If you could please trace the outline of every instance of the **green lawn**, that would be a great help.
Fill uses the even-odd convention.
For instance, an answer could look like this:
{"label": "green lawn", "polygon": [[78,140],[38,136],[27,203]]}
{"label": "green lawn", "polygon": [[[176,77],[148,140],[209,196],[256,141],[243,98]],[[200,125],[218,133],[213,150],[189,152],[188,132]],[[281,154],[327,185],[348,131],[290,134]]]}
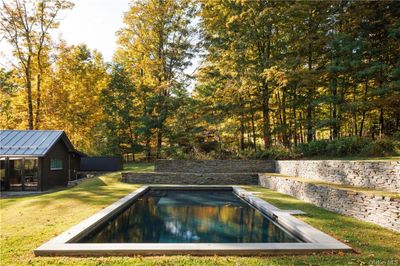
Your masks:
{"label": "green lawn", "polygon": [[130,162],[132,163],[124,163],[124,168],[123,166],[124,171],[127,170],[128,170],[131,172],[150,172],[154,171],[154,164],[152,163],[142,162],[138,163],[134,163]]}
{"label": "green lawn", "polygon": [[[354,219],[326,211],[288,196],[257,186],[245,186],[246,189],[261,192],[258,196],[284,209],[301,209],[309,214],[301,218],[305,221],[353,247],[359,253],[343,254],[324,254],[305,256],[244,257],[223,257],[213,256],[207,257],[185,256],[133,257],[94,257],[84,258],[62,257],[35,257],[32,252],[35,248],[113,202],[139,186],[119,182],[120,173],[113,173],[87,180],[73,188],[48,194],[15,198],[1,199],[1,226],[0,230],[1,250],[0,265],[24,265],[28,264],[41,265],[108,265],[112,264],[125,265],[135,264],[140,265],[395,265],[400,264],[400,234]],[[153,165],[145,164],[127,166],[136,171],[150,171]]]}

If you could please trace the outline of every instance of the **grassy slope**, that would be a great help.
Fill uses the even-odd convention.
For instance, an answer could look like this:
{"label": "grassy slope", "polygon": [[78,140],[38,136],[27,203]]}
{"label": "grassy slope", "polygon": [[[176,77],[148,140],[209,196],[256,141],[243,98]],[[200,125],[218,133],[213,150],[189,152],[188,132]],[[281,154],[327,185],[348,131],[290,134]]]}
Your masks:
{"label": "grassy slope", "polygon": [[[118,182],[119,173],[115,173],[88,180],[73,188],[49,194],[17,198],[1,199],[1,217],[0,239],[1,247],[1,265],[51,264],[82,265],[102,265],[119,264],[130,265],[134,264],[145,265],[289,265],[395,265],[400,263],[400,234],[354,219],[329,212],[322,209],[276,192],[256,186],[244,187],[247,189],[260,192],[259,196],[283,209],[301,209],[309,214],[301,219],[354,247],[361,254],[330,254],[306,256],[248,257],[194,257],[190,256],[134,257],[114,257],[84,258],[60,257],[34,257],[33,249],[98,211],[139,186],[126,184]],[[129,166],[135,171],[148,171],[152,169],[152,165],[146,164]]]}
{"label": "grassy slope", "polygon": [[126,170],[132,172],[149,172],[154,171],[154,165],[153,163],[149,163],[143,162],[141,163],[125,163],[124,166],[124,170]]}
{"label": "grassy slope", "polygon": [[271,176],[275,176],[296,181],[299,181],[304,183],[308,183],[316,185],[326,186],[343,190],[346,190],[354,192],[358,192],[371,195],[381,196],[393,198],[400,198],[400,194],[395,192],[391,192],[369,188],[358,187],[346,185],[341,185],[333,183],[325,182],[319,180],[297,177],[289,176],[281,174],[273,173],[269,174]]}

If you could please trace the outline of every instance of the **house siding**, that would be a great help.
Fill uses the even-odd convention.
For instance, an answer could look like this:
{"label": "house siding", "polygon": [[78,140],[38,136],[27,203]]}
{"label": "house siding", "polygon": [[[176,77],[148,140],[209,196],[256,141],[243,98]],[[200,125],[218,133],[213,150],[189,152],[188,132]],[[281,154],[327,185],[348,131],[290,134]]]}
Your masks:
{"label": "house siding", "polygon": [[[42,160],[42,183],[41,187],[43,191],[51,188],[62,186],[68,186],[68,167],[69,169],[68,158],[69,154],[67,148],[60,138],[53,146]],[[63,166],[61,170],[50,170],[50,159],[58,159],[62,161],[62,166]]]}

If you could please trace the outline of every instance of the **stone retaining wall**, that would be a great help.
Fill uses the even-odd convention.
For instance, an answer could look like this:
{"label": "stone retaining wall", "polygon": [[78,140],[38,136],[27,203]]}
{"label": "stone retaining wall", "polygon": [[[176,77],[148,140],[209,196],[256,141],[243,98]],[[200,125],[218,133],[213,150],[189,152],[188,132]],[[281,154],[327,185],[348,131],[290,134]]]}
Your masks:
{"label": "stone retaining wall", "polygon": [[157,160],[155,163],[155,172],[180,172],[203,173],[261,173],[270,172],[270,173],[275,171],[275,165],[274,161],[270,160],[192,160],[194,161],[186,160]]}
{"label": "stone retaining wall", "polygon": [[307,160],[285,161],[279,160],[275,162],[275,172],[285,175],[314,179],[337,184],[347,185],[370,188],[385,190],[395,192],[400,192],[400,161],[352,161],[330,160]]}
{"label": "stone retaining wall", "polygon": [[313,184],[278,176],[273,176],[266,174],[260,174],[259,179],[260,185],[292,196],[328,210],[369,222],[400,232],[400,199],[367,194],[326,186]]}
{"label": "stone retaining wall", "polygon": [[354,161],[332,160],[280,160],[276,161],[268,160],[198,160],[194,161],[184,160],[157,160],[155,164],[155,172],[165,172],[208,173],[279,173],[285,175],[314,179],[332,183],[385,190],[395,192],[400,192],[400,161]]}
{"label": "stone retaining wall", "polygon": [[122,173],[122,181],[127,183],[146,184],[179,184],[186,185],[190,184],[197,185],[258,185],[258,174],[254,173],[173,173],[169,172],[137,173],[132,173],[128,172],[126,173]]}

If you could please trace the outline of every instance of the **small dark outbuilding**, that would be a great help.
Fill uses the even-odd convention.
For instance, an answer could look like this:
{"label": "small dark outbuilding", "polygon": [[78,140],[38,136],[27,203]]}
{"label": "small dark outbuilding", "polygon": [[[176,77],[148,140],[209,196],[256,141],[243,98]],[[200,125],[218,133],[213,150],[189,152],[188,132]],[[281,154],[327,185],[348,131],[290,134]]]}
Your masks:
{"label": "small dark outbuilding", "polygon": [[90,171],[100,172],[119,171],[123,169],[122,157],[84,157],[82,158],[81,159],[80,169],[81,171],[85,171],[92,172]]}
{"label": "small dark outbuilding", "polygon": [[0,130],[0,172],[1,190],[47,190],[56,187],[67,186],[69,180],[76,180],[80,165],[80,158],[85,155],[76,150],[68,138],[64,131],[52,130]]}

